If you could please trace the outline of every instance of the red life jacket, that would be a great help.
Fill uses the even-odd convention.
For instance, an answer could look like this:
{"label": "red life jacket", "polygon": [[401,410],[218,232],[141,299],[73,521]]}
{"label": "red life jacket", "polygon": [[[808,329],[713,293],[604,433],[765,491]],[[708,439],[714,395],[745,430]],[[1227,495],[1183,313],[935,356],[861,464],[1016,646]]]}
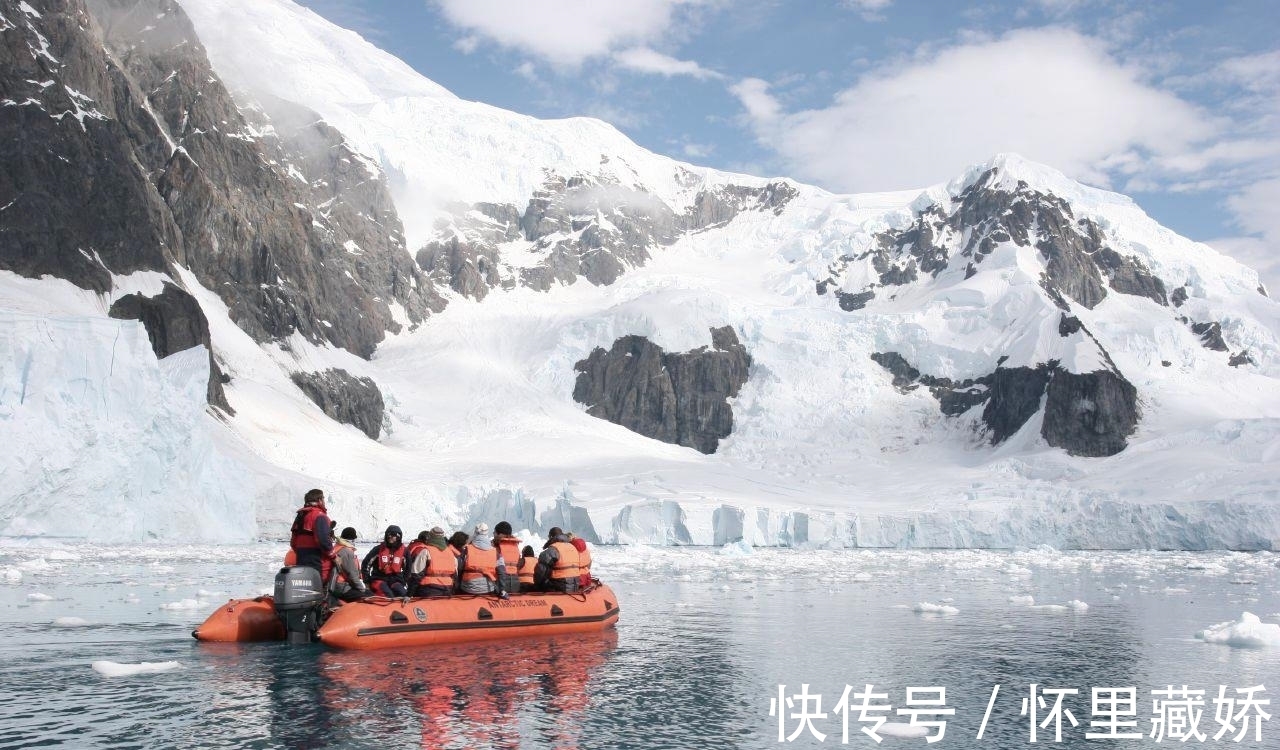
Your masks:
{"label": "red life jacket", "polygon": [[558,559],[550,573],[550,579],[579,579],[579,554],[577,550],[571,543],[558,541],[551,545],[558,553]]}
{"label": "red life jacket", "polygon": [[445,588],[452,588],[457,570],[457,555],[450,546],[443,550],[431,545],[425,545],[427,554],[429,555],[427,565],[419,581],[419,586],[433,586]]}
{"label": "red life jacket", "polygon": [[416,539],[408,544],[405,559],[411,564],[417,556],[419,552],[427,546],[425,543]]}
{"label": "red life jacket", "polygon": [[374,573],[383,576],[397,576],[405,569],[407,547],[401,543],[395,550],[390,549],[385,542],[379,546],[374,565]]}
{"label": "red life jacket", "polygon": [[315,534],[315,527],[317,518],[325,514],[325,510],[318,505],[310,505],[299,509],[291,529],[291,540],[290,545],[293,550],[303,550],[320,549],[321,545]]}
{"label": "red life jacket", "polygon": [[466,549],[466,562],[462,571],[461,580],[467,581],[485,578],[491,581],[497,581],[497,560],[498,554],[495,549],[481,549],[469,543]]}
{"label": "red life jacket", "polygon": [[520,539],[510,536],[505,536],[495,540],[495,545],[502,558],[504,559],[507,574],[514,576],[518,574],[519,561],[521,556],[520,551]]}

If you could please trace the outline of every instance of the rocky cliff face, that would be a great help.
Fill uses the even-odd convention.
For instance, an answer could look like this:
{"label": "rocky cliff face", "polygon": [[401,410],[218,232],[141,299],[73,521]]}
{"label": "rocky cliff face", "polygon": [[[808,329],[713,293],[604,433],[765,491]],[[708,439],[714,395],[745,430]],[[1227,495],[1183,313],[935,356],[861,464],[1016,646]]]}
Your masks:
{"label": "rocky cliff face", "polygon": [[[1061,448],[1073,455],[1094,457],[1114,455],[1127,447],[1127,439],[1136,428],[1140,415],[1136,389],[1118,371],[1103,352],[1108,367],[1086,373],[1073,373],[1054,360],[1032,367],[997,367],[988,374],[958,382],[922,373],[897,352],[874,353],[871,358],[892,374],[894,387],[907,392],[924,385],[938,401],[940,409],[947,417],[957,417],[978,406],[984,406],[978,423],[991,445],[1001,444],[1022,429],[1031,418],[1044,408],[1040,434],[1049,445]],[[1078,320],[1063,317],[1060,328],[1065,336],[1089,336]]]}
{"label": "rocky cliff face", "polygon": [[116,300],[110,308],[109,315],[114,318],[139,320],[145,325],[154,353],[161,359],[199,345],[209,350],[209,375],[206,401],[230,414],[235,414],[227,401],[223,387],[226,377],[214,357],[210,337],[208,321],[198,303],[191,295],[167,281],[161,293],[153,297],[137,294],[126,295]]}
{"label": "rocky cliff face", "polygon": [[707,454],[716,452],[719,442],[733,431],[733,412],[726,399],[736,396],[749,374],[751,358],[731,327],[712,329],[712,345],[688,352],[668,354],[644,337],[628,336],[618,339],[608,351],[598,348],[574,367],[579,372],[573,395],[575,401],[587,405],[587,413],[620,425],[647,437],[693,448]]}
{"label": "rocky cliff face", "polygon": [[[613,283],[625,270],[643,265],[657,249],[673,244],[682,234],[722,226],[744,211],[780,211],[798,192],[784,181],[757,187],[726,185],[700,190],[686,211],[679,213],[655,196],[643,190],[623,186],[603,175],[576,175],[568,178],[552,175],[522,209],[510,204],[480,203],[458,211],[454,222],[417,253],[418,264],[440,285],[446,285],[463,296],[482,300],[491,289],[524,286],[544,292],[556,284],[568,284],[580,277],[600,286]],[[697,177],[684,171],[684,179],[695,186]]]}
{"label": "rocky cliff face", "polygon": [[218,79],[180,6],[167,0],[0,0],[0,102],[8,115],[0,121],[0,207],[0,267],[30,276],[49,274],[97,291],[109,291],[112,275],[184,266],[227,304],[233,321],[260,341],[281,341],[296,333],[368,357],[386,332],[400,329],[390,305],[401,305],[410,324],[444,304],[404,250],[403,236],[380,171],[355,155],[336,132],[314,122],[276,130],[260,111],[241,111]]}
{"label": "rocky cliff face", "polygon": [[[1091,310],[1111,291],[1148,298],[1161,305],[1167,305],[1166,286],[1136,258],[1121,255],[1109,246],[1099,225],[1087,218],[1076,219],[1068,202],[1053,194],[1036,191],[1020,180],[1013,191],[999,186],[997,169],[991,169],[947,204],[933,204],[919,211],[909,228],[881,232],[863,254],[843,256],[828,269],[828,276],[817,281],[819,295],[834,287],[845,310],[859,309],[876,296],[876,290],[913,283],[925,275],[935,278],[953,264],[964,264],[967,276],[973,276],[982,262],[1002,243],[1036,247],[1046,264],[1041,286],[1064,309],[1069,309],[1067,299]],[[862,289],[846,289],[850,266],[870,262],[872,282]]]}
{"label": "rocky cliff face", "polygon": [[366,434],[370,439],[377,440],[382,430],[385,407],[381,391],[371,378],[354,376],[342,369],[333,368],[320,372],[294,372],[291,377],[294,383],[328,416],[338,422],[354,426]]}

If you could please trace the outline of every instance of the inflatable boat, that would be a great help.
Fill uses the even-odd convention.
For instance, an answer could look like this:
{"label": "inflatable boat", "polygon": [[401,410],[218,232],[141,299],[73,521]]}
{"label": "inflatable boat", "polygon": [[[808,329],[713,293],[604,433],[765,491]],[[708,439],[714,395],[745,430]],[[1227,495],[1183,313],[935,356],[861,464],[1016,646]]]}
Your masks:
{"label": "inflatable boat", "polygon": [[282,569],[276,580],[276,595],[228,601],[191,633],[198,640],[216,642],[243,642],[285,640],[302,644],[316,640],[333,648],[356,649],[426,646],[488,639],[598,631],[615,626],[620,613],[617,598],[607,585],[597,582],[575,594],[541,592],[514,594],[504,599],[494,595],[460,595],[424,599],[372,597],[327,610],[313,594],[323,590],[317,572],[303,566]]}

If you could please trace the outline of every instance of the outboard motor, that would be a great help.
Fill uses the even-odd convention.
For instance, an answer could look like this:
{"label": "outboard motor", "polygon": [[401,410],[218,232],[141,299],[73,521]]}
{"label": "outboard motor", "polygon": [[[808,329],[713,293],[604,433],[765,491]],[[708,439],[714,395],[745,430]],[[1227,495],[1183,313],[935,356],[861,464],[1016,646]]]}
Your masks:
{"label": "outboard motor", "polygon": [[285,625],[288,644],[305,644],[313,642],[318,629],[327,595],[320,571],[308,566],[283,567],[275,577],[274,586],[275,612]]}

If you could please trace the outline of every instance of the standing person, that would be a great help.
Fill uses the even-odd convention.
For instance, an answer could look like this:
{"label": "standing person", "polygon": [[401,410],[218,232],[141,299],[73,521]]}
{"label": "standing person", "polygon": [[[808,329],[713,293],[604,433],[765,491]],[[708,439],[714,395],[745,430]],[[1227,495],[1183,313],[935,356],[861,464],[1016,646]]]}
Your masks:
{"label": "standing person", "polygon": [[519,568],[521,559],[520,548],[520,539],[512,535],[512,528],[510,522],[502,521],[494,526],[493,546],[497,549],[500,558],[504,561],[505,565],[499,572],[503,590],[510,593],[517,593],[521,590],[519,576]]}
{"label": "standing person", "polygon": [[536,590],[534,574],[537,561],[537,557],[531,545],[526,545],[521,552],[521,556],[518,568],[518,577],[520,585],[520,590],[526,592],[531,592]]}
{"label": "standing person", "polygon": [[573,593],[578,590],[579,574],[579,553],[570,541],[568,536],[558,527],[553,527],[549,532],[547,541],[535,567],[535,586],[541,590],[556,592]]}
{"label": "standing person", "polygon": [[458,571],[459,558],[454,548],[450,546],[446,539],[442,528],[435,527],[425,533],[424,542],[410,561],[409,578],[411,595],[419,597],[439,597],[450,596],[455,588]]}
{"label": "standing person", "polygon": [[462,593],[473,594],[503,593],[498,577],[498,570],[505,570],[505,563],[502,557],[494,547],[488,535],[489,531],[487,524],[480,523],[474,528],[471,540],[464,549],[460,567],[460,589]]}
{"label": "standing person", "polygon": [[388,597],[403,597],[408,595],[406,580],[407,563],[406,558],[407,548],[402,541],[402,532],[399,526],[391,525],[385,530],[383,543],[370,551],[363,560],[361,572],[375,594]]}
{"label": "standing person", "polygon": [[590,585],[592,580],[591,571],[592,558],[586,540],[570,532],[565,535],[569,537],[570,542],[579,553],[579,590],[583,589]]}
{"label": "standing person", "polygon": [[357,601],[369,595],[369,591],[362,579],[354,542],[359,537],[354,527],[345,527],[336,541],[336,575],[330,590],[334,597],[342,601]]}
{"label": "standing person", "polygon": [[321,572],[322,579],[327,582],[332,565],[334,550],[332,534],[332,524],[327,514],[324,491],[317,489],[311,489],[304,495],[304,506],[297,511],[291,530],[290,547],[297,565],[313,567]]}

